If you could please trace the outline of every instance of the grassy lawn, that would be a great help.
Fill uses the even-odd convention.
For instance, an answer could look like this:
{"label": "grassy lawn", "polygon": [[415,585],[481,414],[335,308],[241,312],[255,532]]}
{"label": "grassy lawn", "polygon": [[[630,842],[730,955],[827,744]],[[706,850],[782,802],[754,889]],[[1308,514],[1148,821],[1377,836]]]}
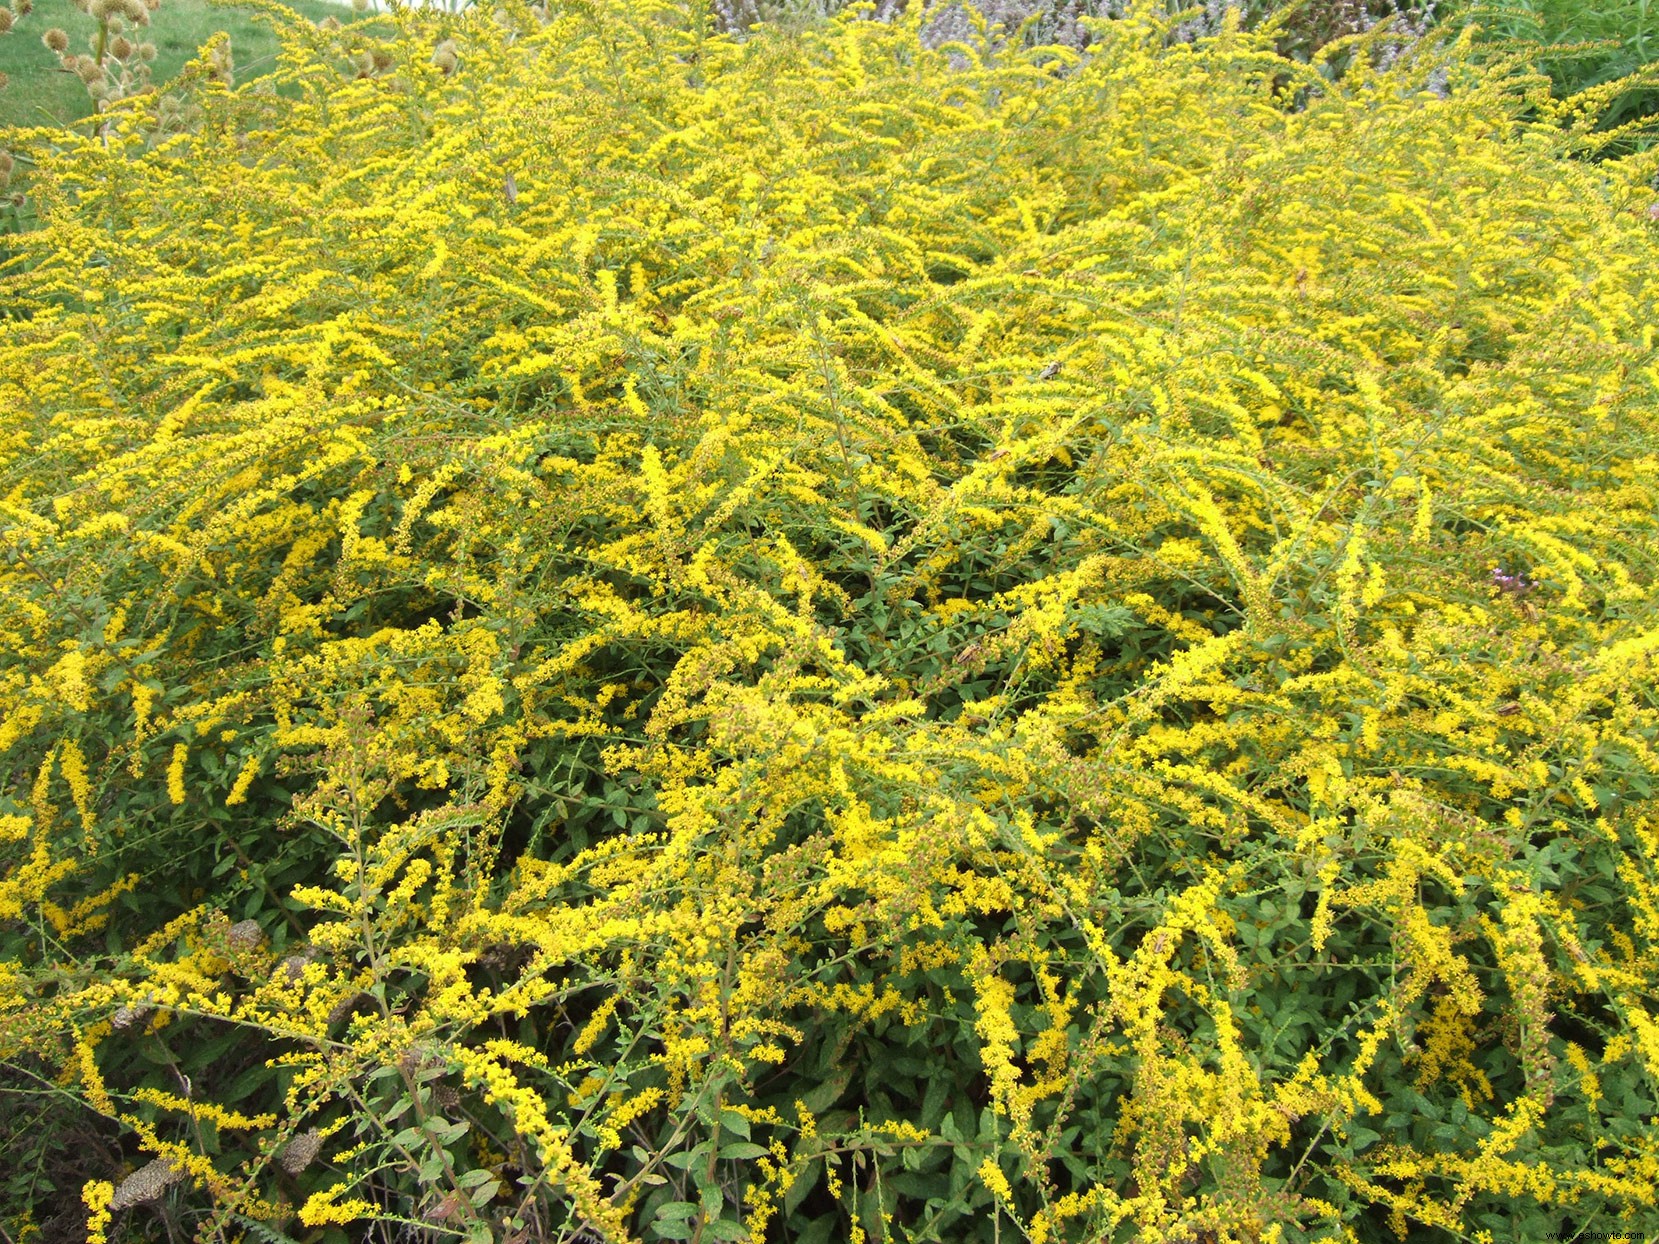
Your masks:
{"label": "grassy lawn", "polygon": [[[0,35],[0,69],[10,80],[0,91],[0,125],[68,124],[92,115],[91,99],[78,78],[59,69],[56,56],[41,44],[41,34],[55,26],[68,32],[72,52],[87,51],[97,23],[64,0],[40,0],[33,13],[19,20],[8,34]],[[278,44],[270,28],[244,11],[210,4],[207,0],[165,0],[144,36],[155,43],[158,55],[152,66],[155,82],[165,82],[179,70],[215,31],[229,31],[238,82],[257,76],[273,64]],[[322,0],[284,0],[289,6],[313,21],[332,14],[349,18],[351,10]]]}

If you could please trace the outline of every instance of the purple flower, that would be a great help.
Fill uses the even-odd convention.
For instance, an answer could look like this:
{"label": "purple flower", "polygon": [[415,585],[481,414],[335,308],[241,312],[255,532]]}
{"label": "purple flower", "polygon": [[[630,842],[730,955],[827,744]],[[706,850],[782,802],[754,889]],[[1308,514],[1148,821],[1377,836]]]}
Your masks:
{"label": "purple flower", "polygon": [[1513,572],[1497,566],[1491,568],[1490,581],[1493,586],[1504,592],[1518,596],[1529,593],[1537,587],[1538,583],[1519,571]]}

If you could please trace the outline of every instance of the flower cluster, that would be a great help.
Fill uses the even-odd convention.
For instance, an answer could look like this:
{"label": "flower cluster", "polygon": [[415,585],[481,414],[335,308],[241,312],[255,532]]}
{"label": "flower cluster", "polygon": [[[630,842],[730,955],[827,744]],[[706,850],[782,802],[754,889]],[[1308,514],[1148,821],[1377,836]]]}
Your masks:
{"label": "flower cluster", "polygon": [[1579,161],[1607,136],[1443,45],[1332,78],[1232,26],[1191,44],[1151,8],[1092,26],[1087,50],[925,37],[923,5],[725,37],[703,4],[619,0],[394,11],[316,29],[259,0],[285,39],[274,91],[238,88],[205,52],[176,124],[129,106],[88,137],[19,132],[40,225],[8,241],[0,289],[0,1065],[20,1107],[1,1122],[11,1225],[78,1184],[93,1239],[185,1205],[202,1240],[403,1222],[474,1239],[1060,1241],[1454,1238],[1544,1238],[1566,1211],[1588,1232],[1659,1224],[1659,704],[1659,368],[1650,184],[1659,154]]}

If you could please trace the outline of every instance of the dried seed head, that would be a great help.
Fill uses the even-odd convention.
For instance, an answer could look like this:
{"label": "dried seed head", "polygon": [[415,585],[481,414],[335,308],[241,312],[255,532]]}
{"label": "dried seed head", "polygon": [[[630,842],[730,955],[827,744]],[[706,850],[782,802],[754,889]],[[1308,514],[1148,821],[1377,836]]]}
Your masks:
{"label": "dried seed head", "polygon": [[184,1172],[173,1166],[167,1158],[157,1158],[130,1175],[118,1185],[109,1204],[111,1210],[126,1209],[156,1199],[172,1184],[184,1178]]}
{"label": "dried seed head", "polygon": [[83,82],[89,85],[101,81],[104,75],[103,70],[92,57],[83,55],[77,58],[76,65],[76,72]]}
{"label": "dried seed head", "polygon": [[371,60],[375,71],[382,74],[396,62],[392,53],[385,49],[374,49],[371,53]]}
{"label": "dried seed head", "polygon": [[0,150],[0,179],[8,179],[13,171],[14,167],[14,159],[10,153],[6,151]]}
{"label": "dried seed head", "polygon": [[369,7],[369,0],[351,0],[351,6],[354,12],[359,14],[366,13]]}
{"label": "dried seed head", "polygon": [[104,22],[112,12],[120,11],[121,0],[89,0],[88,13],[96,20]]}
{"label": "dried seed head", "polygon": [[453,41],[446,39],[437,45],[434,51],[431,63],[442,73],[447,76],[454,73],[458,67],[459,61],[458,54]]}
{"label": "dried seed head", "polygon": [[72,0],[74,7],[83,13],[87,12],[89,8],[89,0]]}
{"label": "dried seed head", "polygon": [[146,41],[139,44],[138,51],[141,60],[148,62],[153,62],[157,54],[157,50],[154,44]]}
{"label": "dried seed head", "polygon": [[69,45],[69,39],[67,33],[59,28],[51,28],[44,32],[42,39],[43,44],[50,50],[61,55],[66,51]]}
{"label": "dried seed head", "polygon": [[282,1169],[292,1176],[297,1176],[310,1166],[320,1151],[322,1143],[322,1136],[317,1130],[312,1129],[296,1136],[287,1143],[278,1161]]}
{"label": "dried seed head", "polygon": [[461,1103],[461,1094],[453,1087],[440,1084],[434,1088],[433,1095],[438,1104],[446,1111],[455,1111]]}
{"label": "dried seed head", "polygon": [[130,58],[136,49],[124,36],[118,35],[111,41],[109,50],[116,60],[125,61]]}
{"label": "dried seed head", "polygon": [[145,1006],[122,1005],[112,1014],[110,1020],[112,1028],[118,1031],[126,1031],[143,1023],[152,1012],[152,1008]]}
{"label": "dried seed head", "polygon": [[26,16],[32,11],[33,5],[33,0],[12,0],[12,8],[16,16],[21,17]]}
{"label": "dried seed head", "polygon": [[257,920],[246,919],[231,926],[226,935],[226,942],[231,949],[244,952],[260,949],[265,945],[266,941],[264,930]]}
{"label": "dried seed head", "polygon": [[7,33],[12,27],[15,16],[10,9],[4,8],[0,8],[0,33]]}
{"label": "dried seed head", "polygon": [[342,25],[337,18],[331,15],[317,23],[317,28],[323,31],[332,33],[341,29]]}

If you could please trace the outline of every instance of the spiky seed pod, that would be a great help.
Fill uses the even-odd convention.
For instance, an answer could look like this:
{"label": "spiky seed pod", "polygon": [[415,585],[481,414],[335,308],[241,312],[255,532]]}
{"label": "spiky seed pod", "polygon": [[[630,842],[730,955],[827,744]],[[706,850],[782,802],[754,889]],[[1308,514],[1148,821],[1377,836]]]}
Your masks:
{"label": "spiky seed pod", "polygon": [[12,9],[16,16],[23,17],[32,12],[33,4],[33,0],[12,0]]}
{"label": "spiky seed pod", "polygon": [[434,51],[431,63],[442,73],[447,76],[454,73],[458,67],[459,58],[453,41],[446,39],[437,45]]}
{"label": "spiky seed pod", "polygon": [[122,1210],[157,1199],[172,1184],[184,1178],[184,1173],[165,1158],[157,1158],[130,1175],[118,1185],[109,1204],[110,1210]]}
{"label": "spiky seed pod", "polygon": [[145,62],[151,62],[155,60],[157,53],[157,49],[153,43],[147,41],[139,44],[138,49],[140,58]]}
{"label": "spiky seed pod", "polygon": [[135,50],[134,46],[123,35],[118,35],[110,42],[109,51],[118,61],[126,61],[131,57]]}
{"label": "spiky seed pod", "polygon": [[67,33],[62,29],[53,27],[44,32],[42,36],[42,42],[49,50],[60,55],[67,51],[69,40]]}
{"label": "spiky seed pod", "polygon": [[395,62],[395,58],[391,52],[385,49],[378,48],[371,51],[371,59],[374,70],[378,73],[383,73],[392,67]]}
{"label": "spiky seed pod", "polygon": [[4,8],[0,8],[0,33],[6,33],[12,28],[15,18],[14,14],[10,9]]}
{"label": "spiky seed pod", "polygon": [[112,12],[120,11],[120,0],[89,0],[88,13],[96,20],[102,22],[106,20]]}
{"label": "spiky seed pod", "polygon": [[278,1161],[283,1170],[292,1176],[297,1176],[309,1167],[316,1158],[322,1146],[322,1136],[317,1130],[311,1129],[292,1138],[284,1148]]}
{"label": "spiky seed pod", "polygon": [[361,76],[366,76],[373,72],[373,57],[367,52],[359,52],[353,58],[353,63]]}
{"label": "spiky seed pod", "polygon": [[319,30],[331,33],[341,29],[342,25],[336,17],[331,15],[316,24]]}
{"label": "spiky seed pod", "polygon": [[104,71],[92,57],[83,55],[77,58],[75,70],[84,83],[89,85],[102,79]]}
{"label": "spiky seed pod", "polygon": [[369,0],[351,0],[351,6],[354,12],[360,14],[366,13],[369,7]]}
{"label": "spiky seed pod", "polygon": [[129,21],[136,25],[147,26],[150,20],[150,11],[141,0],[121,0],[120,8],[123,16]]}

